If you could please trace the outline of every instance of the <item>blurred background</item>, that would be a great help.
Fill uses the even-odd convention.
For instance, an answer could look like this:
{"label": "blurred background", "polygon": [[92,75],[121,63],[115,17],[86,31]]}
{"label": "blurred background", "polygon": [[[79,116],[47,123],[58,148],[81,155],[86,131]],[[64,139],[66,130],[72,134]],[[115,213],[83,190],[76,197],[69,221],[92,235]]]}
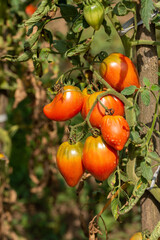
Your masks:
{"label": "blurred background", "polygon": [[[72,67],[70,62],[65,59],[62,54],[46,54],[45,49],[48,46],[43,35],[39,42],[40,46],[44,48],[44,52],[41,53],[42,65],[36,72],[32,60],[22,63],[6,61],[0,61],[0,162],[1,174],[0,178],[1,182],[0,191],[0,240],[83,240],[88,239],[86,235],[88,224],[92,219],[103,207],[107,200],[107,196],[109,192],[107,182],[101,184],[95,181],[93,177],[88,178],[82,191],[78,193],[76,187],[72,188],[68,187],[57,169],[55,161],[56,152],[59,145],[68,138],[67,123],[57,123],[46,118],[43,113],[43,106],[51,100],[51,95],[48,89],[64,71]],[[31,16],[38,5],[41,1],[13,0],[0,1],[0,56],[7,55],[19,56],[23,51],[23,45],[26,38],[26,28],[20,26],[23,22]],[[106,239],[105,234],[106,228],[110,240],[128,240],[132,234],[140,230],[140,208],[138,204],[132,211],[118,221],[115,221],[111,213],[110,206],[102,215],[103,219],[98,220],[103,235],[99,235],[99,239]],[[125,53],[117,33],[114,30],[111,24],[111,34],[107,37],[103,27],[97,32],[90,52],[94,55],[105,49],[108,53],[115,52]],[[52,34],[54,40],[61,39],[62,47],[68,28],[65,21],[61,19],[50,23],[46,27]],[[84,34],[90,36],[92,33],[92,29],[88,28]],[[81,116],[77,115],[73,120],[75,123],[80,120]],[[132,16],[127,16],[122,18],[123,23]],[[26,7],[32,3],[32,7],[28,8]],[[55,17],[61,16],[58,12]]]}

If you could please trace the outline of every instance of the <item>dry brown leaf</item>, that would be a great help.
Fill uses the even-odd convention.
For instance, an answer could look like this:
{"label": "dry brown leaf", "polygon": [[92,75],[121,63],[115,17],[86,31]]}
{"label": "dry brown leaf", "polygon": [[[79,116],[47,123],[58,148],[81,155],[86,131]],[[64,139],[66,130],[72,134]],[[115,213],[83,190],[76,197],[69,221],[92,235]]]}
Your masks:
{"label": "dry brown leaf", "polygon": [[16,108],[20,102],[26,98],[27,97],[27,93],[26,93],[24,85],[21,79],[17,79],[16,82],[17,80],[17,88],[15,92],[15,96],[14,94],[15,100],[13,106],[13,108]]}

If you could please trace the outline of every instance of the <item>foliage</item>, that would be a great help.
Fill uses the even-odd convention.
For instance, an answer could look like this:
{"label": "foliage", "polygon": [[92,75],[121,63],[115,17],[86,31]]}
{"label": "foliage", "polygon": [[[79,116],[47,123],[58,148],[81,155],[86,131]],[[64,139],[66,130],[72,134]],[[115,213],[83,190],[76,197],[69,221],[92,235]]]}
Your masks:
{"label": "foliage", "polygon": [[[138,204],[140,198],[149,187],[153,178],[153,173],[154,161],[160,162],[160,158],[152,143],[153,133],[159,134],[154,125],[159,117],[159,109],[160,87],[146,78],[143,79],[143,86],[139,88],[132,85],[118,92],[113,88],[100,76],[98,68],[102,61],[109,54],[94,46],[100,42],[99,31],[105,34],[106,39],[112,38],[114,31],[121,40],[125,55],[133,59],[136,42],[137,22],[136,11],[137,3],[133,1],[119,1],[114,6],[111,1],[99,1],[104,9],[104,19],[100,23],[101,27],[95,28],[95,23],[88,21],[83,11],[86,6],[94,4],[95,0],[75,1],[42,0],[41,2],[35,1],[37,9],[29,19],[24,13],[25,7],[31,2],[7,1],[1,4],[1,11],[7,14],[1,18],[0,32],[6,37],[0,39],[3,44],[1,60],[0,64],[4,69],[0,77],[0,90],[5,90],[14,101],[8,105],[8,120],[5,131],[0,129],[4,137],[0,137],[3,147],[3,154],[9,156],[12,141],[12,149],[10,159],[10,167],[14,170],[10,176],[10,184],[16,190],[19,201],[16,207],[25,212],[22,219],[12,220],[9,235],[18,223],[25,228],[25,239],[67,239],[65,233],[68,228],[68,234],[74,230],[69,224],[65,216],[69,203],[70,208],[75,207],[75,212],[69,212],[73,226],[78,231],[71,238],[79,239],[90,236],[96,237],[101,235],[104,228],[103,240],[107,234],[108,224],[101,216],[110,204],[113,217],[109,216],[115,224],[114,220],[125,220],[124,214],[130,214],[130,210]],[[85,173],[76,188],[67,188],[57,169],[55,156],[60,143],[68,139],[74,141],[78,140],[84,142],[88,136],[95,136],[101,131],[91,126],[90,117],[96,104],[100,104],[107,112],[108,109],[101,103],[101,98],[108,95],[113,95],[121,100],[125,107],[125,118],[130,128],[130,137],[124,147],[119,153],[119,165],[113,174],[104,182],[95,181],[91,174]],[[64,123],[47,120],[42,112],[42,107],[67,85],[72,85],[79,87],[81,91],[85,88],[92,92],[103,91],[96,98],[85,119],[78,115]],[[155,112],[153,116],[153,121],[150,127],[139,121],[140,110],[138,104],[139,97],[145,106],[149,106],[151,95],[155,97]],[[159,12],[152,20],[151,14],[157,10],[157,6],[153,4],[151,0],[141,2],[141,17],[145,26],[149,30],[151,20],[158,25]],[[129,13],[133,14],[133,34],[126,35],[130,28],[123,25],[119,17]],[[62,19],[68,27],[62,32],[53,29]],[[160,202],[159,186],[154,185],[154,189],[150,189],[151,194]],[[76,210],[80,216],[83,233],[77,228],[75,220]],[[157,225],[156,230],[149,234],[153,240],[160,236],[159,225]],[[18,210],[11,207],[12,216],[16,215]],[[16,228],[17,234],[21,235],[22,229]],[[8,21],[9,28],[5,27],[4,21]],[[11,8],[11,15],[9,16],[8,4]],[[45,230],[41,234],[39,231],[43,226]],[[61,203],[66,202],[64,210]],[[147,41],[142,44],[153,44]],[[106,197],[110,198],[106,204]],[[38,204],[42,209],[38,211]],[[148,233],[143,238],[147,239]],[[61,226],[62,221],[66,223]],[[76,204],[73,199],[77,199]]]}

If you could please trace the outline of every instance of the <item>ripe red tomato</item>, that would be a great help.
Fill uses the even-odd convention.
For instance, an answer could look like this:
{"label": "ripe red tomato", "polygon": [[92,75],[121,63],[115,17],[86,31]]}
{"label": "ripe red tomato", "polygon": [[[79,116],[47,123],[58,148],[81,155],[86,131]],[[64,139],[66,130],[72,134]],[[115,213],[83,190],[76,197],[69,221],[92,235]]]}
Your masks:
{"label": "ripe red tomato", "polygon": [[37,7],[36,7],[31,4],[29,4],[25,9],[26,14],[29,16],[31,16],[37,9]]}
{"label": "ripe red tomato", "polygon": [[131,86],[131,85],[135,85],[138,89],[140,87],[139,78],[137,71],[132,61],[127,57],[120,53],[113,53],[103,60],[103,61],[100,65],[100,73],[104,80],[109,83],[111,87],[120,92],[121,91],[125,88]]}
{"label": "ripe red tomato", "polygon": [[74,86],[64,86],[60,92],[56,95],[52,102],[44,106],[43,111],[47,118],[57,121],[65,121],[70,119],[80,112],[82,108],[83,102],[83,97],[82,93],[78,87]]}
{"label": "ripe red tomato", "polygon": [[[101,101],[104,105],[106,107],[109,109],[113,109],[114,110],[114,114],[112,115],[124,115],[124,105],[117,97],[110,95],[104,96],[106,97],[101,98]],[[105,114],[105,110],[103,106],[98,102],[94,108],[89,119],[92,126],[95,127],[100,128],[102,119]],[[83,108],[83,112],[81,112],[82,117],[85,119],[88,113],[96,99],[98,95],[104,92],[105,91],[100,91],[102,92],[96,92],[92,94],[88,97],[84,103]]]}
{"label": "ripe red tomato", "polygon": [[130,129],[128,124],[124,117],[120,116],[115,116],[107,115],[103,117],[101,125],[101,130],[102,136],[106,143],[113,147],[114,149],[118,150],[122,150],[128,139],[130,134]]}
{"label": "ripe red tomato", "polygon": [[118,158],[117,151],[107,144],[105,142],[102,138],[103,137],[99,136],[96,138],[95,138],[91,136],[87,138],[84,145],[82,158],[83,164],[86,170],[94,176],[97,180],[102,181],[103,181],[109,177],[112,172],[116,169],[118,162]]}
{"label": "ripe red tomato", "polygon": [[73,187],[78,183],[84,172],[84,168],[82,162],[82,157],[83,145],[81,142],[77,142],[77,143],[72,145],[67,142],[65,142],[61,144],[58,150],[56,158],[58,168],[61,174],[62,175],[69,186]]}

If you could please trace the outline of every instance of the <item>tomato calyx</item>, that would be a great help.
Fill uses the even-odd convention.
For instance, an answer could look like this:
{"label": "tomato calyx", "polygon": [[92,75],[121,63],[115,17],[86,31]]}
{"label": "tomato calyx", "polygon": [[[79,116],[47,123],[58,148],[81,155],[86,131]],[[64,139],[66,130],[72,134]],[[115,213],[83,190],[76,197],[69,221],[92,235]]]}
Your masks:
{"label": "tomato calyx", "polygon": [[113,108],[109,109],[108,108],[105,112],[106,115],[108,115],[112,116],[114,113],[115,112]]}
{"label": "tomato calyx", "polygon": [[93,137],[96,138],[101,135],[101,133],[100,129],[96,128],[91,128],[90,130]]}

